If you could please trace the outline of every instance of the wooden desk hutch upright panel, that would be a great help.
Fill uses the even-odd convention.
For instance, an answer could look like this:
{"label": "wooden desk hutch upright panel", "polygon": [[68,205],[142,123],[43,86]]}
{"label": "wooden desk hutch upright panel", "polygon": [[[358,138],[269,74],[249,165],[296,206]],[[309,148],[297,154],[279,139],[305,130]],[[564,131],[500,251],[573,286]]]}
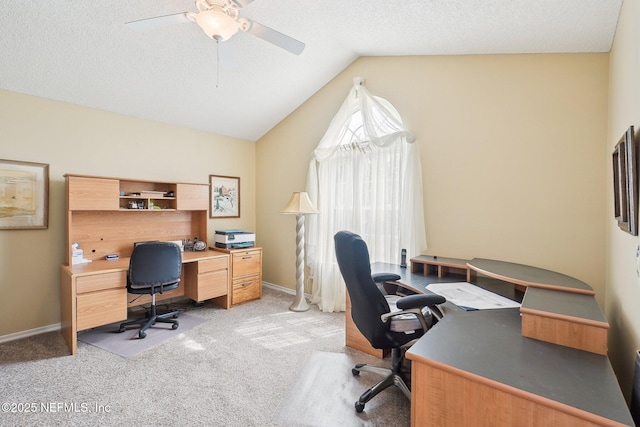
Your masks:
{"label": "wooden desk hutch upright panel", "polygon": [[78,242],[83,250],[85,258],[93,260],[103,259],[108,254],[114,253],[126,258],[131,254],[133,242],[149,240],[179,240],[196,237],[207,238],[208,185],[158,182],[72,175],[66,175],[67,193],[67,264],[71,263],[71,244]]}

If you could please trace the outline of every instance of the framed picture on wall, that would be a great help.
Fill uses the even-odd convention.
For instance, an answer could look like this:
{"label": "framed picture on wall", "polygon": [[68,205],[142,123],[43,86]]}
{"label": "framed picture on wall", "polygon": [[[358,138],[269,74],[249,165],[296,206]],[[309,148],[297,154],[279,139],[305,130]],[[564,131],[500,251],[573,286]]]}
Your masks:
{"label": "framed picture on wall", "polygon": [[48,228],[49,164],[4,160],[0,159],[0,229],[44,229]]}
{"label": "framed picture on wall", "polygon": [[236,177],[215,175],[210,175],[210,218],[235,218],[240,217],[240,178]]}
{"label": "framed picture on wall", "polygon": [[614,215],[618,223],[619,228],[633,235],[638,235],[638,195],[637,152],[633,125],[631,126],[620,139],[616,145],[612,156],[613,164],[614,206]]}

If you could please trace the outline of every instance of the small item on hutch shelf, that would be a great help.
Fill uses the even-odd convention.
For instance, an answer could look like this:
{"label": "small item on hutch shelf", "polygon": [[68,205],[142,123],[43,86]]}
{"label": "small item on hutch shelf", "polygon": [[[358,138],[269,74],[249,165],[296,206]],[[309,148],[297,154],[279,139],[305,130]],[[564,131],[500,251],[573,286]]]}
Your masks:
{"label": "small item on hutch shelf", "polygon": [[116,254],[109,254],[105,256],[105,259],[110,260],[115,260],[119,259],[119,256]]}
{"label": "small item on hutch shelf", "polygon": [[193,241],[190,239],[186,239],[182,241],[183,245],[184,251],[202,251],[206,250],[207,246],[206,242],[202,240],[198,240],[198,238],[194,237]]}
{"label": "small item on hutch shelf", "polygon": [[92,262],[88,259],[84,259],[84,252],[83,250],[79,248],[79,242],[78,244],[77,242],[72,244],[72,255],[71,264],[73,265]]}
{"label": "small item on hutch shelf", "polygon": [[128,209],[145,209],[145,205],[144,201],[129,201],[128,207],[130,208]]}
{"label": "small item on hutch shelf", "polygon": [[255,246],[255,234],[246,230],[236,229],[228,229],[226,230],[216,230],[214,238],[215,247],[226,249],[247,248]]}

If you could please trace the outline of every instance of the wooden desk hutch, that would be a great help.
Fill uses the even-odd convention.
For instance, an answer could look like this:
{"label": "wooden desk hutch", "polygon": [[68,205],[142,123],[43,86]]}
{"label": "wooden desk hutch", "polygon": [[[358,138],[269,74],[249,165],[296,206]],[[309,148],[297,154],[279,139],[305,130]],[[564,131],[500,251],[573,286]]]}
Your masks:
{"label": "wooden desk hutch", "polygon": [[[67,208],[67,230],[66,237],[67,259],[61,270],[61,315],[62,333],[73,355],[77,353],[77,332],[94,327],[125,320],[128,307],[149,303],[151,296],[133,296],[126,293],[126,278],[129,260],[135,242],[154,240],[175,241],[198,238],[207,240],[209,184],[175,183],[77,175],[68,174],[66,178]],[[262,248],[251,247],[246,249],[224,250],[185,251],[183,255],[183,273],[180,287],[157,296],[158,300],[184,296],[198,302],[209,300],[224,308],[262,297]],[[72,243],[78,243],[89,263],[72,264]],[[119,255],[117,260],[105,260],[109,254]]]}

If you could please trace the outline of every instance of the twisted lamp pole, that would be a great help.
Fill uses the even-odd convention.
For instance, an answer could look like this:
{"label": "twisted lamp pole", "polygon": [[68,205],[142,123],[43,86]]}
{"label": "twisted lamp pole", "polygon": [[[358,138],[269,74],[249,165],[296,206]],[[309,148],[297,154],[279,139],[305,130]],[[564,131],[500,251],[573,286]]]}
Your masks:
{"label": "twisted lamp pole", "polygon": [[280,212],[284,214],[296,214],[296,295],[294,300],[289,309],[297,312],[307,311],[309,307],[304,295],[304,245],[305,247],[304,239],[305,229],[304,231],[305,214],[317,214],[319,212],[311,202],[306,192],[294,192],[286,207]]}

